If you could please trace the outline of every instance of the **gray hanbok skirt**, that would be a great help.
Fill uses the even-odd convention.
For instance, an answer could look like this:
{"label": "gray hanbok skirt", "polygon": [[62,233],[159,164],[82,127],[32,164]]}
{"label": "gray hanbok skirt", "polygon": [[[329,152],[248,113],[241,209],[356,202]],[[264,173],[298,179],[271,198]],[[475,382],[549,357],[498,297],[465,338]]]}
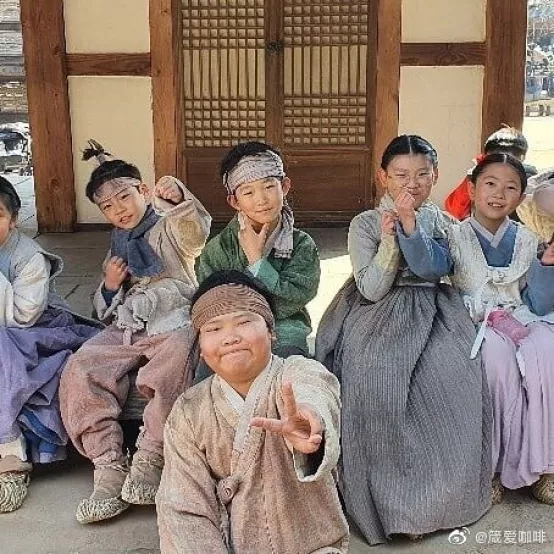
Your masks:
{"label": "gray hanbok skirt", "polygon": [[490,508],[492,471],[491,440],[492,419],[490,398],[480,359],[470,361],[470,351],[476,332],[458,294],[448,285],[395,287],[379,302],[371,303],[361,296],[352,277],[337,295],[320,324],[316,346],[316,358],[324,363],[339,378],[342,388],[342,455],[340,467],[340,487],[348,514],[370,544],[378,544],[396,534],[420,534],[467,525],[479,519]]}

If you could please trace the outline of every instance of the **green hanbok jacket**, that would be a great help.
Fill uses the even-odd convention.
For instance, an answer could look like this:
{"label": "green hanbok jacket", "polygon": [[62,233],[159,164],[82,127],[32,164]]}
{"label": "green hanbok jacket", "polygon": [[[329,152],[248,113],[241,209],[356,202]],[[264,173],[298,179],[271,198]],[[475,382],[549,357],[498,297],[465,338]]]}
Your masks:
{"label": "green hanbok jacket", "polygon": [[[304,232],[294,228],[293,241],[293,253],[291,259],[275,258],[273,249],[261,262],[256,276],[274,296],[276,307],[276,322],[277,348],[292,346],[299,348],[306,354],[308,353],[307,338],[311,331],[311,324],[306,305],[316,296],[320,278],[320,264],[317,248],[312,238]],[[239,227],[237,217],[235,216],[222,232],[209,241],[196,263],[196,272],[199,283],[216,271],[236,269],[245,273],[248,269],[249,263],[239,243],[238,235]]]}

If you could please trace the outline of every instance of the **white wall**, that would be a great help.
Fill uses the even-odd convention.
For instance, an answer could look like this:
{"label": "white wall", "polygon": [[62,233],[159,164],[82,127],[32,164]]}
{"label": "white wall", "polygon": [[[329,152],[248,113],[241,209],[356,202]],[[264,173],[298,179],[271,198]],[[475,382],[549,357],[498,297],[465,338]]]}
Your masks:
{"label": "white wall", "polygon": [[469,42],[485,40],[486,30],[486,6],[487,0],[403,0],[402,11],[402,42]]}
{"label": "white wall", "polygon": [[150,52],[149,9],[149,0],[64,0],[64,14],[66,30],[67,53],[137,53]]}
{"label": "white wall", "polygon": [[98,209],[85,197],[85,186],[94,167],[93,161],[83,162],[81,158],[87,139],[93,138],[100,142],[112,155],[138,165],[145,183],[153,184],[154,180],[152,105],[151,78],[147,77],[87,77],[75,76],[69,78],[69,90],[76,188],[78,222],[83,223],[100,223],[105,221]]}
{"label": "white wall", "polygon": [[483,84],[484,71],[483,67],[405,67],[401,69],[399,134],[408,133],[419,134],[431,141],[439,153],[439,180],[432,195],[433,199],[441,205],[448,193],[464,176],[473,159],[480,152],[482,112]]}

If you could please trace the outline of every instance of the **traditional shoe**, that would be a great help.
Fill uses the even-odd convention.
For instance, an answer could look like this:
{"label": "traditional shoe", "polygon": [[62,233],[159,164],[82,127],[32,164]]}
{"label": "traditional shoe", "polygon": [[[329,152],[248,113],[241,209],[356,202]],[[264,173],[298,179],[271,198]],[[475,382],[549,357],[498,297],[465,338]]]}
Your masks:
{"label": "traditional shoe", "polygon": [[159,487],[164,461],[163,457],[148,451],[139,449],[134,454],[130,472],[123,486],[122,493],[123,500],[131,504],[146,505],[155,504],[155,497]]}
{"label": "traditional shoe", "polygon": [[504,488],[500,481],[499,477],[495,477],[492,482],[492,487],[491,498],[493,506],[502,502],[504,494]]}
{"label": "traditional shoe", "polygon": [[532,488],[532,492],[535,498],[541,502],[550,505],[554,505],[554,474],[544,474],[537,482],[533,484]]}
{"label": "traditional shoe", "polygon": [[79,523],[86,524],[101,521],[115,517],[127,509],[129,505],[121,499],[121,490],[126,478],[128,474],[128,468],[123,465],[111,465],[109,466],[97,466],[94,471],[94,488],[93,492],[89,498],[82,500],[77,509],[76,516]]}
{"label": "traditional shoe", "polygon": [[22,506],[23,502],[27,495],[30,477],[28,472],[15,473],[9,472],[11,473],[0,473],[0,513],[7,513],[12,512],[18,509]]}

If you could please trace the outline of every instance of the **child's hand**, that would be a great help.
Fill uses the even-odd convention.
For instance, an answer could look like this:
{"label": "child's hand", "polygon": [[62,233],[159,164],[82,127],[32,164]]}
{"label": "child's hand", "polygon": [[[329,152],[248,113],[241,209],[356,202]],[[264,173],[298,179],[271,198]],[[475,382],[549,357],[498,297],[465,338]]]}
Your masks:
{"label": "child's hand", "polygon": [[397,216],[393,212],[389,211],[383,211],[381,218],[381,236],[394,236],[396,232],[395,225],[397,220]]}
{"label": "child's hand", "polygon": [[291,383],[284,383],[282,389],[282,393],[284,405],[284,416],[281,420],[257,417],[251,420],[251,426],[258,427],[270,432],[280,433],[287,442],[296,450],[304,454],[312,454],[318,451],[323,440],[324,425],[319,415],[310,407],[302,404],[297,405]]}
{"label": "child's hand", "polygon": [[541,260],[542,265],[549,266],[553,266],[554,264],[554,241],[551,241],[550,243],[544,252],[542,257]]}
{"label": "child's hand", "polygon": [[183,192],[177,184],[172,178],[168,177],[169,178],[161,178],[156,184],[153,191],[154,196],[159,198],[170,202],[174,204],[179,204],[183,201],[184,197]]}
{"label": "child's hand", "polygon": [[416,228],[416,223],[415,200],[413,196],[406,191],[402,191],[396,199],[395,202],[395,207],[397,212],[405,234],[409,236],[415,232]]}
{"label": "child's hand", "polygon": [[106,265],[105,270],[104,287],[105,285],[106,290],[113,292],[117,291],[128,277],[128,267],[124,260],[118,257],[112,257]]}
{"label": "child's hand", "polygon": [[256,232],[250,219],[243,215],[241,218],[241,227],[238,233],[239,243],[245,254],[250,265],[254,264],[263,257],[263,249],[266,241],[269,228],[269,224],[264,224],[259,232]]}

